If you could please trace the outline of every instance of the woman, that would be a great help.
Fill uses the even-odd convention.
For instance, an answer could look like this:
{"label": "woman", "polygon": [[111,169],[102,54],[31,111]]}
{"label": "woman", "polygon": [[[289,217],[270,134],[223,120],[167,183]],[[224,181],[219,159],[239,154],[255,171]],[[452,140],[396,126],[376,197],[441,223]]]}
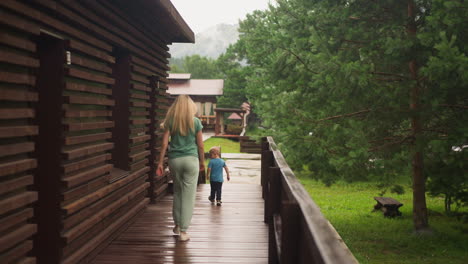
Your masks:
{"label": "woman", "polygon": [[157,174],[162,174],[164,158],[169,141],[169,137],[171,137],[170,147],[168,153],[170,169],[174,177],[174,188],[173,217],[175,224],[173,232],[179,236],[179,241],[186,241],[190,239],[187,230],[190,224],[193,212],[199,171],[204,170],[204,150],[202,132],[203,127],[200,120],[195,117],[197,110],[195,103],[186,95],[180,95],[169,109],[162,125],[164,132],[162,142],[162,146],[157,169]]}

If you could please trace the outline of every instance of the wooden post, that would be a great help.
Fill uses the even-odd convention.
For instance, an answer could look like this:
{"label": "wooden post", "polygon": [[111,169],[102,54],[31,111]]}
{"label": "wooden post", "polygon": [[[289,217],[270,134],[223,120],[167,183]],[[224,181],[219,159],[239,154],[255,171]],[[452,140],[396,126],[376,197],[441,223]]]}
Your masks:
{"label": "wooden post", "polygon": [[150,117],[149,132],[150,136],[151,136],[149,145],[150,153],[149,160],[150,170],[148,174],[148,180],[150,184],[148,192],[151,203],[154,203],[156,198],[154,194],[155,186],[155,174],[158,160],[157,159],[158,154],[156,149],[157,135],[156,136],[157,130],[157,118],[156,116],[157,102],[156,98],[157,94],[157,90],[159,87],[159,83],[158,77],[154,76],[150,78],[150,86],[151,90],[150,95],[150,105],[149,119]]}
{"label": "wooden post", "polygon": [[277,213],[279,213],[281,201],[281,181],[280,177],[281,173],[280,168],[276,167],[270,167],[269,170],[269,177],[268,206],[266,214],[266,218],[268,219],[268,224],[269,222],[271,226],[272,225],[273,215]]}
{"label": "wooden post", "polygon": [[61,233],[60,190],[61,186],[60,184],[62,157],[63,123],[63,111],[62,107],[63,103],[64,73],[65,75],[64,65],[66,58],[64,41],[45,34],[40,36],[38,43],[38,55],[40,62],[40,66],[38,72],[37,88],[39,97],[37,108],[37,123],[39,130],[35,155],[38,161],[38,167],[34,180],[38,190],[38,201],[35,207],[35,214],[38,227],[38,231],[34,243],[34,250],[39,264],[56,264],[60,262],[63,253],[62,248],[63,245],[60,237]]}
{"label": "wooden post", "polygon": [[115,100],[115,104],[112,115],[115,121],[115,125],[112,131],[112,142],[116,143],[112,151],[112,161],[115,167],[125,171],[130,171],[129,154],[129,140],[130,132],[129,128],[130,118],[130,89],[131,55],[126,51],[117,51],[116,61],[113,68],[113,76],[115,79],[115,85],[113,89],[113,96]]}
{"label": "wooden post", "polygon": [[281,214],[281,222],[282,226],[281,239],[281,250],[280,263],[289,264],[296,264],[298,261],[298,254],[300,231],[300,225],[301,213],[299,205],[296,203],[291,201],[282,203]]}
{"label": "wooden post", "polygon": [[262,192],[262,196],[264,200],[264,223],[268,223],[269,218],[268,217],[268,206],[269,178],[269,173],[270,173],[269,169],[273,163],[273,153],[268,150],[264,150],[266,151],[262,151],[261,170]]}
{"label": "wooden post", "polygon": [[221,123],[221,114],[220,112],[216,112],[215,129],[215,135],[219,135],[221,132],[220,121]]}
{"label": "wooden post", "polygon": [[204,169],[203,171],[199,171],[198,184],[206,184],[206,172]]}
{"label": "wooden post", "polygon": [[268,168],[272,165],[273,161],[273,157],[272,153],[269,149],[269,144],[266,137],[265,137],[263,138],[262,139],[262,146],[261,167],[261,178],[262,194],[262,198],[266,200],[266,196],[265,194],[266,190],[267,176],[268,172]]}
{"label": "wooden post", "polygon": [[279,263],[276,240],[276,236],[275,232],[274,223],[272,222],[268,227],[269,232],[268,233],[268,263],[271,264],[277,264]]}

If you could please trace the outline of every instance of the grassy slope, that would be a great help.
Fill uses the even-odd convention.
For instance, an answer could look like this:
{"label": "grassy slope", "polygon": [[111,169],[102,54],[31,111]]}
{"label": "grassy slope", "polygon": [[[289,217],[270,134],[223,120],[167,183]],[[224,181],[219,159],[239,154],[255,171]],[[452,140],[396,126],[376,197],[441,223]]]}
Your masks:
{"label": "grassy slope", "polygon": [[326,217],[337,230],[360,263],[373,263],[384,264],[388,263],[409,264],[422,263],[426,264],[447,263],[467,263],[468,255],[468,224],[463,224],[454,217],[446,217],[443,213],[443,198],[434,198],[428,197],[427,202],[430,211],[429,218],[432,234],[417,235],[413,233],[412,216],[412,195],[410,187],[405,189],[405,195],[389,194],[384,195],[395,198],[404,204],[400,209],[404,216],[394,219],[384,218],[382,212],[372,212],[374,202],[373,197],[378,196],[379,190],[371,183],[355,183],[351,184],[339,183],[329,187],[310,179],[300,179],[314,200],[319,206]]}
{"label": "grassy slope", "polygon": [[221,146],[221,152],[224,153],[240,153],[240,145],[239,143],[229,139],[219,138],[210,138],[205,141],[204,142],[204,148],[205,152],[209,152],[209,149],[214,146]]}

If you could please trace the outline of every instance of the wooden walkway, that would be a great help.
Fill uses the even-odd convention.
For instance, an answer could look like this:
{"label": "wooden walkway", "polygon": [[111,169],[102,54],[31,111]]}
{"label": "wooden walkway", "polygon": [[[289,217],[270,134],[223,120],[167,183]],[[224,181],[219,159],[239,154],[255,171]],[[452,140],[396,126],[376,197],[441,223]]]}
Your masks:
{"label": "wooden walkway", "polygon": [[223,186],[223,206],[212,205],[207,199],[210,189],[210,185],[199,185],[192,223],[188,231],[191,237],[189,242],[177,242],[176,236],[172,234],[173,223],[172,218],[172,196],[168,195],[155,205],[150,205],[142,215],[123,233],[118,237],[94,259],[93,264],[117,264],[121,263],[142,264],[175,263],[268,263],[268,227],[264,222],[264,204],[261,194],[261,186],[250,184],[236,184],[225,182]]}

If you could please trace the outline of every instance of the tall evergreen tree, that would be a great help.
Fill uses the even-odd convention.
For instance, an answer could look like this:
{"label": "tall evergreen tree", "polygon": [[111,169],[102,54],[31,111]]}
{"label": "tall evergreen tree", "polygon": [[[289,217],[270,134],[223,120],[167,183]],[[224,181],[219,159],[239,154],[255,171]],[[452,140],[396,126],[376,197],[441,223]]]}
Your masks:
{"label": "tall evergreen tree", "polygon": [[[341,1],[279,0],[265,12],[256,11],[241,23],[239,47],[251,68],[246,87],[247,96],[267,125],[283,145],[283,149],[295,167],[306,165],[317,177],[329,183],[341,177],[347,180],[376,178],[388,182],[396,181],[400,176],[411,172],[413,185],[413,207],[415,230],[423,230],[428,227],[427,212],[425,201],[425,181],[427,177],[436,177],[432,167],[423,165],[450,155],[453,146],[467,145],[467,79],[466,40],[466,20],[462,10],[468,5],[463,1],[396,1]],[[464,175],[455,175],[458,179]]]}

